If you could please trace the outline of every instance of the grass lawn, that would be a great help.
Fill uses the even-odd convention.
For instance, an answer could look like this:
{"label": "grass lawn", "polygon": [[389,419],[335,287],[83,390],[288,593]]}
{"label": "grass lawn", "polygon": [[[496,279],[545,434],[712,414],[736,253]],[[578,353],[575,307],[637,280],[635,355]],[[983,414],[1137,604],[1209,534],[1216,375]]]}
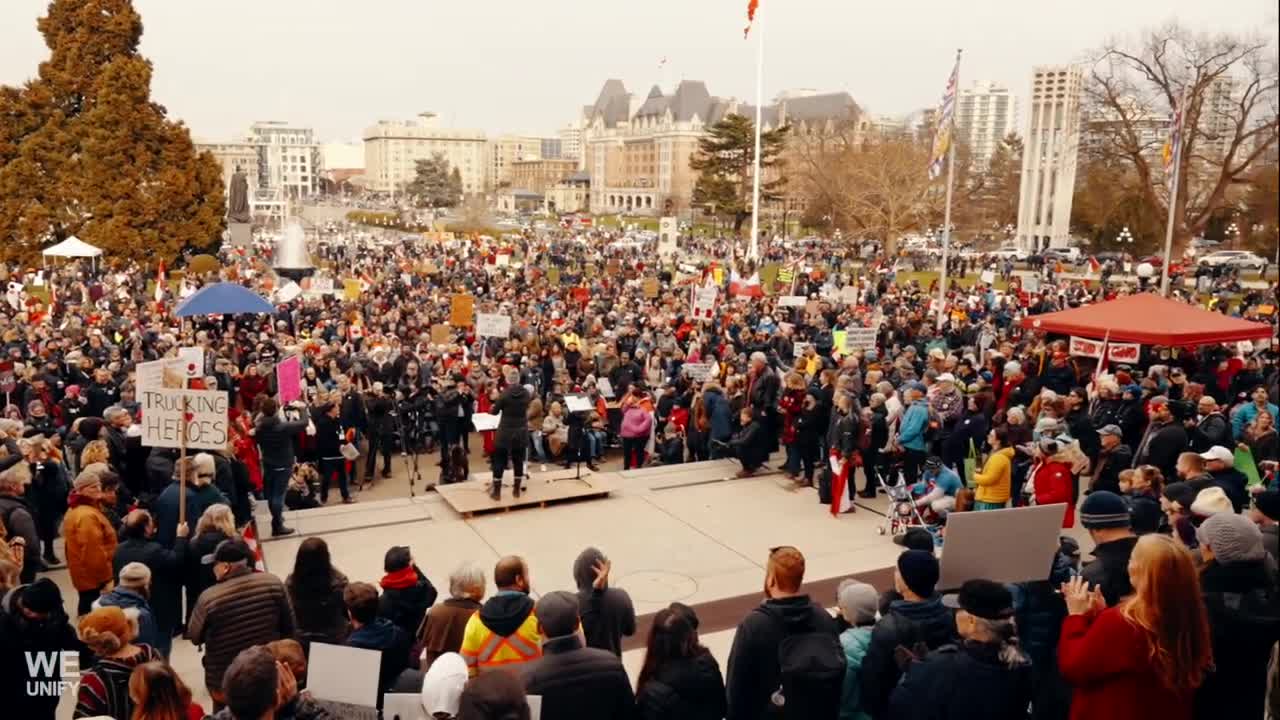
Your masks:
{"label": "grass lawn", "polygon": [[[900,285],[906,285],[913,281],[917,281],[922,289],[927,290],[934,281],[938,279],[940,274],[935,271],[925,271],[921,272],[897,272],[895,281]],[[971,288],[980,281],[980,273],[968,273],[963,280],[953,274],[948,277],[948,287],[953,287],[957,285],[967,288]],[[1007,291],[1008,285],[1005,281],[997,277],[994,285],[995,289],[1002,292]]]}

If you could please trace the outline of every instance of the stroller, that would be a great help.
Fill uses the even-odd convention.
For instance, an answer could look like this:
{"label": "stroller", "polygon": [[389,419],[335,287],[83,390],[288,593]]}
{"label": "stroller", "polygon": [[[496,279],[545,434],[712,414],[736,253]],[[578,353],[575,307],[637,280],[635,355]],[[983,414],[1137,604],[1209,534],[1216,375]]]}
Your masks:
{"label": "stroller", "polygon": [[907,485],[901,473],[896,473],[896,482],[892,485],[888,484],[886,477],[879,478],[880,487],[890,500],[884,521],[878,528],[879,535],[887,534],[896,538],[906,533],[908,529],[915,527],[923,528],[932,534],[936,540],[940,536],[942,520],[927,504],[924,508],[917,507],[915,503],[918,495],[913,486]]}

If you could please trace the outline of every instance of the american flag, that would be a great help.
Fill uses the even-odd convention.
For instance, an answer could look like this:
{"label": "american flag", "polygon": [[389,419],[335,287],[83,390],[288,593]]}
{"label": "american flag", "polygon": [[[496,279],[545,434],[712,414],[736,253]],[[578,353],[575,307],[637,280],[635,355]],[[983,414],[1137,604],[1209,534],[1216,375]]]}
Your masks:
{"label": "american flag", "polygon": [[939,110],[928,170],[930,179],[935,179],[941,174],[944,163],[952,141],[953,122],[958,84],[961,51],[957,50],[956,60],[945,90]]}

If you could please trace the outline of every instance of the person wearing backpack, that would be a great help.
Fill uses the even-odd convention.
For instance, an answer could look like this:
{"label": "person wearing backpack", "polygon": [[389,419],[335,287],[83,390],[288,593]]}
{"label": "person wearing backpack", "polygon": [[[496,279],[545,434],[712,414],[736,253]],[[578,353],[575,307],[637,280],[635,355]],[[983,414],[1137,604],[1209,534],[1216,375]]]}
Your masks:
{"label": "person wearing backpack", "polygon": [[823,607],[801,592],[805,567],[804,555],[794,547],[784,546],[771,550],[766,567],[765,590],[766,600],[750,612],[737,627],[727,667],[728,720],[756,720],[764,718],[785,718],[789,720],[835,720],[838,714],[845,671],[845,655],[838,638],[839,626]]}
{"label": "person wearing backpack", "polygon": [[896,657],[901,649],[919,656],[952,642],[955,637],[955,621],[951,610],[943,605],[935,590],[940,571],[938,561],[932,552],[921,550],[907,550],[898,557],[894,578],[895,587],[901,598],[891,602],[887,611],[873,630],[870,644],[863,659],[861,673],[861,700],[864,710],[877,720],[889,719],[889,699],[902,674]]}

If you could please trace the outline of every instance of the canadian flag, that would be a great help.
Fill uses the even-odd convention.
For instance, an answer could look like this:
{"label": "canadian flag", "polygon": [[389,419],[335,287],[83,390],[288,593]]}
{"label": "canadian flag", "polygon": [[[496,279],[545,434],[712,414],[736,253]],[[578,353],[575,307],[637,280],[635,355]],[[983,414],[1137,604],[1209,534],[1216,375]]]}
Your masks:
{"label": "canadian flag", "polygon": [[1090,256],[1088,260],[1089,267],[1091,272],[1095,273],[1099,272],[1100,268],[1100,264],[1095,256]]}
{"label": "canadian flag", "polygon": [[266,568],[262,551],[257,538],[256,524],[256,520],[247,524],[242,531],[242,538],[246,544],[254,554],[254,570],[260,572],[265,572]]}
{"label": "canadian flag", "polygon": [[758,273],[754,273],[749,278],[743,279],[736,272],[732,272],[730,282],[730,294],[734,296],[740,296],[754,298],[760,298],[764,295]]}
{"label": "canadian flag", "polygon": [[164,289],[167,283],[167,275],[164,260],[159,260],[158,271],[155,287],[154,298],[157,303],[162,300]]}
{"label": "canadian flag", "polygon": [[850,511],[854,507],[848,491],[850,480],[849,476],[853,468],[853,464],[841,456],[838,450],[833,448],[830,454],[829,461],[832,472],[831,489],[831,499],[830,512],[834,516]]}

